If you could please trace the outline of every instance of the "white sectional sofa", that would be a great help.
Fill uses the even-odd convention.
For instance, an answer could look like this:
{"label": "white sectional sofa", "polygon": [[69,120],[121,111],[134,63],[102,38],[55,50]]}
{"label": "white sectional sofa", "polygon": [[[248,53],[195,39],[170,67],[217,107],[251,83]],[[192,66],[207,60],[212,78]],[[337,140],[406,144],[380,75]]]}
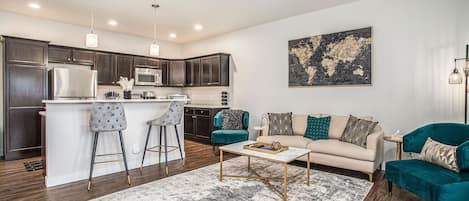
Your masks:
{"label": "white sectional sofa", "polygon": [[[292,119],[293,135],[269,135],[268,120],[268,115],[263,115],[263,126],[262,135],[257,138],[258,142],[271,143],[274,141],[278,141],[283,145],[302,148],[306,148],[312,150],[309,160],[313,163],[329,166],[358,171],[368,174],[370,181],[373,179],[373,174],[383,161],[384,148],[383,133],[381,126],[377,125],[374,130],[367,138],[366,148],[353,144],[345,142],[339,140],[347,124],[349,116],[344,116],[321,114],[315,114],[310,116],[321,117],[331,116],[329,132],[329,139],[325,140],[318,140],[314,141],[310,139],[303,137],[307,126],[307,119],[308,115],[297,114],[293,114]],[[372,120],[372,117],[358,117],[363,119]],[[306,155],[299,160],[307,161]]]}

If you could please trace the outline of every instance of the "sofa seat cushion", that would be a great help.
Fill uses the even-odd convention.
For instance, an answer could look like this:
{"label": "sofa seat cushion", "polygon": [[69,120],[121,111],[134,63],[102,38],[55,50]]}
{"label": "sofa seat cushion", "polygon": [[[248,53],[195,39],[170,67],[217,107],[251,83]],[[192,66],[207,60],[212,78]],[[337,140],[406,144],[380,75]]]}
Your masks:
{"label": "sofa seat cushion", "polygon": [[212,143],[221,144],[228,144],[240,142],[248,140],[249,134],[250,133],[246,130],[216,130],[212,132],[212,134],[211,139]]}
{"label": "sofa seat cushion", "polygon": [[415,159],[411,160],[407,160],[391,161],[386,163],[386,178],[393,183],[397,184],[402,188],[406,189],[414,193],[427,200],[432,200],[432,196],[439,197],[437,194],[441,192],[439,188],[443,185],[465,181],[469,181],[469,172],[464,172],[458,173],[428,162]]}
{"label": "sofa seat cushion", "polygon": [[319,140],[313,141],[307,145],[308,149],[312,150],[312,152],[332,155],[350,158],[360,160],[369,161],[373,162],[375,159],[375,151],[373,150],[366,149],[360,146],[345,142],[340,141],[335,139],[331,139],[327,140]]}
{"label": "sofa seat cushion", "polygon": [[269,144],[275,141],[279,141],[282,145],[295,147],[300,148],[306,148],[309,143],[313,142],[313,141],[307,138],[302,137],[304,136],[299,136],[293,135],[295,136],[287,135],[275,135],[273,136],[261,136],[257,138],[257,140],[258,142],[269,143]]}

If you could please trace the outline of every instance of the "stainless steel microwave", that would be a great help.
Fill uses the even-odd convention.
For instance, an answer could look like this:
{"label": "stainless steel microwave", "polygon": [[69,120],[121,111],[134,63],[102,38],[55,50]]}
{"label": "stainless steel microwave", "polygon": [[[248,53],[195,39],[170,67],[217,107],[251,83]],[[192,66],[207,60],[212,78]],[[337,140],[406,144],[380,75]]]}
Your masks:
{"label": "stainless steel microwave", "polygon": [[135,69],[135,85],[146,86],[161,86],[162,84],[162,70],[158,68],[154,68],[140,67],[137,66]]}

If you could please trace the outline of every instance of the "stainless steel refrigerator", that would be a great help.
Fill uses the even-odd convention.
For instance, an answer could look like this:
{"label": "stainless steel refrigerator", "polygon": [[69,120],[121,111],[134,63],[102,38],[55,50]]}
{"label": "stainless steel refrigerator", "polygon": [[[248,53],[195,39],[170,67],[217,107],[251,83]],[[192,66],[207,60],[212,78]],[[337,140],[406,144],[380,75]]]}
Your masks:
{"label": "stainless steel refrigerator", "polygon": [[63,65],[61,66],[55,66],[49,71],[49,75],[50,93],[52,99],[89,99],[96,98],[97,94],[97,70],[91,70],[89,66],[69,65],[65,66]]}

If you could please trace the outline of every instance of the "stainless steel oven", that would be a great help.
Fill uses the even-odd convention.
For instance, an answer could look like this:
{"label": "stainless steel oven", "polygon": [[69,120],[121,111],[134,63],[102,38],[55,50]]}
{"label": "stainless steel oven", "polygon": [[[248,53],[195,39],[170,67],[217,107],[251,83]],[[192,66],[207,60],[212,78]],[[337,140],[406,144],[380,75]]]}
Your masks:
{"label": "stainless steel oven", "polygon": [[160,68],[156,68],[153,66],[140,66],[140,65],[135,67],[135,85],[146,86],[161,86],[162,84],[162,71]]}

